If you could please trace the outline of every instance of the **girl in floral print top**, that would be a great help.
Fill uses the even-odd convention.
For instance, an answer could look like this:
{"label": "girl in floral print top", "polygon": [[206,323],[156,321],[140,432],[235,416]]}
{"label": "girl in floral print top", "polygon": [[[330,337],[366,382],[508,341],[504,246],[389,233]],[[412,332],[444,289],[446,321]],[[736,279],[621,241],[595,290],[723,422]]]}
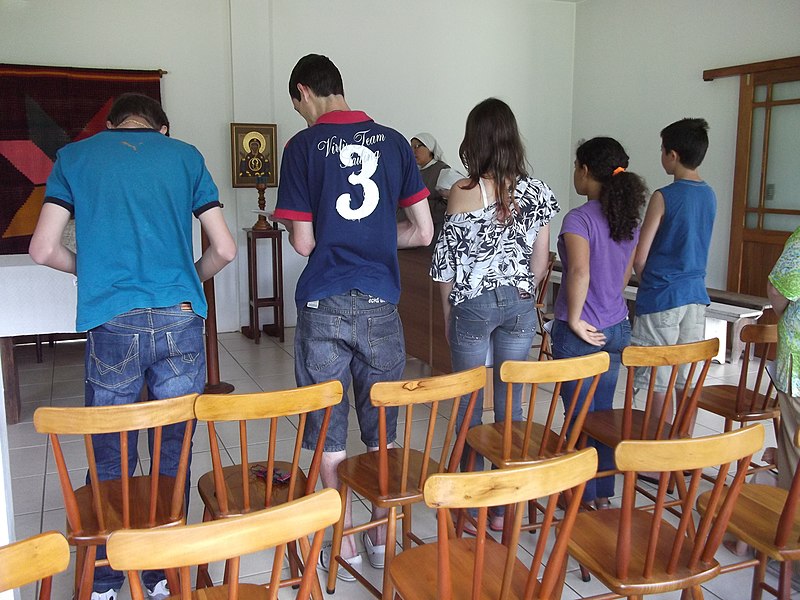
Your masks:
{"label": "girl in floral print top", "polygon": [[[501,423],[505,418],[506,384],[499,379],[499,367],[505,360],[524,360],[528,355],[535,332],[536,317],[535,304],[536,286],[545,273],[549,256],[549,222],[559,208],[551,190],[545,183],[527,176],[524,152],[515,117],[508,105],[491,97],[477,105],[468,116],[464,139],[460,147],[460,157],[470,176],[456,183],[450,191],[445,222],[434,251],[431,275],[440,285],[453,370],[459,371],[485,364],[490,349],[497,367],[494,371],[494,420]],[[516,385],[512,397],[512,418],[521,421],[521,386]],[[472,412],[471,426],[480,424],[482,410],[477,409]],[[489,525],[499,528],[501,516],[498,509]],[[467,405],[463,399],[457,422],[459,428]],[[483,406],[481,397],[475,406]]]}

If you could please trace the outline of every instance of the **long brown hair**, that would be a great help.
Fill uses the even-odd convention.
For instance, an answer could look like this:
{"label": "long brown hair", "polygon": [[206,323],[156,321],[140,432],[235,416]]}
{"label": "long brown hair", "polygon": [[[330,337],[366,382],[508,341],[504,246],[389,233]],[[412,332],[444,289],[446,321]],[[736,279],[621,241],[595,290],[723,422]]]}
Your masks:
{"label": "long brown hair", "polygon": [[528,175],[525,165],[525,153],[514,114],[506,103],[496,98],[488,98],[474,107],[467,117],[464,138],[459,149],[461,160],[467,170],[470,181],[463,189],[471,189],[478,185],[480,177],[491,178],[495,183],[495,193],[499,208],[498,216],[501,222],[507,222],[518,209],[514,193],[518,179]]}

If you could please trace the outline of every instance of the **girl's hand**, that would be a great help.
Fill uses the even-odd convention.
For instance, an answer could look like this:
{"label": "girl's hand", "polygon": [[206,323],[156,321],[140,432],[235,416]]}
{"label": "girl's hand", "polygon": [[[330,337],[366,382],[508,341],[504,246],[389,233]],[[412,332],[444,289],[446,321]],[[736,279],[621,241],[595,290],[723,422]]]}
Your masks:
{"label": "girl's hand", "polygon": [[589,344],[600,347],[604,345],[607,337],[593,326],[581,319],[577,320],[577,321],[569,323],[570,328],[576,335]]}

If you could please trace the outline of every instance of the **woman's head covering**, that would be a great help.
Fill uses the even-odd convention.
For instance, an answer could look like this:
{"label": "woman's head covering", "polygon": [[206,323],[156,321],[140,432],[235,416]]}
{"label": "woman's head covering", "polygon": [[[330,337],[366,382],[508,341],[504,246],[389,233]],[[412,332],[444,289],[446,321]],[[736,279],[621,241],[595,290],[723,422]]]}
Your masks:
{"label": "woman's head covering", "polygon": [[432,153],[435,160],[444,161],[442,149],[441,149],[436,140],[430,133],[419,133],[412,137],[414,137],[424,144]]}

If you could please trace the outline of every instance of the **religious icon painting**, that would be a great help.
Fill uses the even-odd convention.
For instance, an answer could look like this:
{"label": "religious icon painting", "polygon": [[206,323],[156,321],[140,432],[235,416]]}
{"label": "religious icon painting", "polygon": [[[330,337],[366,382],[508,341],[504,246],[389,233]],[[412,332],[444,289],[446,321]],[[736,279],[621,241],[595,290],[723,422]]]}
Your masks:
{"label": "religious icon painting", "polygon": [[231,123],[231,150],[232,184],[234,188],[256,187],[261,182],[268,187],[277,187],[277,126],[273,124],[257,124]]}

